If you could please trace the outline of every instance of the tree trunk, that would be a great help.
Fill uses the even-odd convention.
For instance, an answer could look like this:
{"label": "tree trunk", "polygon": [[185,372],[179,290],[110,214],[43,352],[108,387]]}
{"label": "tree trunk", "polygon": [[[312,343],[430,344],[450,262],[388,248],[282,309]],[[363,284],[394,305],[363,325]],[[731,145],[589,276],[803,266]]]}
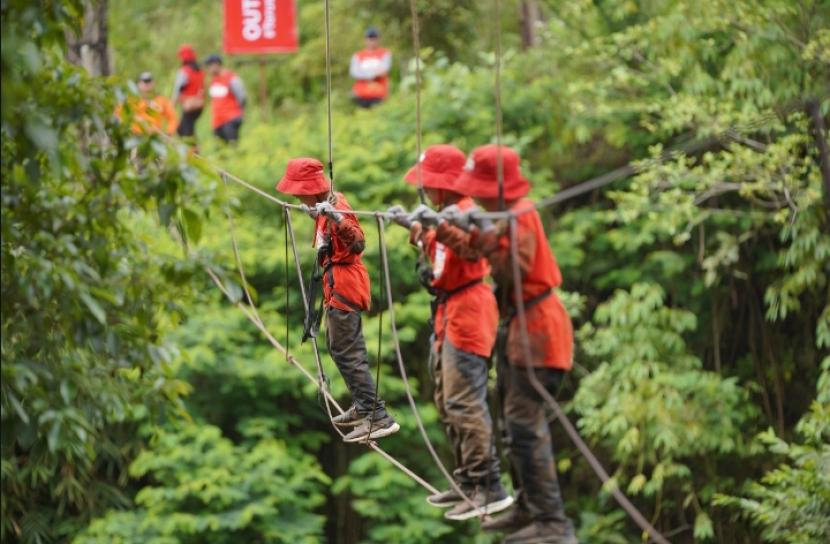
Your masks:
{"label": "tree trunk", "polygon": [[108,6],[107,0],[84,0],[84,14],[81,30],[76,34],[70,31],[67,32],[67,42],[68,48],[67,55],[68,61],[84,67],[92,76],[103,76],[111,74],[111,65],[108,48],[108,26],[107,22]]}
{"label": "tree trunk", "polygon": [[537,44],[537,27],[540,20],[540,12],[536,0],[522,0],[521,5],[521,24],[522,44],[524,49],[531,48]]}

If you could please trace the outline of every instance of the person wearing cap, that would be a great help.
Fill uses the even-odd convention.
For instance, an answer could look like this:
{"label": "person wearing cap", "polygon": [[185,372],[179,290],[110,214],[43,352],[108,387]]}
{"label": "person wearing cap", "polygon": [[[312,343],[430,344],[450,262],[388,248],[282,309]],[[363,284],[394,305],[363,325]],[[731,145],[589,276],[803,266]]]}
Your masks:
{"label": "person wearing cap", "polygon": [[285,174],[276,187],[277,191],[297,197],[309,209],[309,213],[315,220],[315,233],[314,246],[318,251],[318,259],[323,268],[323,298],[326,310],[326,337],[328,349],[352,396],[353,403],[344,413],[333,418],[332,422],[341,427],[354,427],[343,439],[347,442],[357,442],[384,437],[397,432],[400,427],[386,411],[384,401],[376,395],[375,383],[369,369],[368,355],[362,330],[362,312],[370,308],[370,288],[369,277],[361,256],[365,248],[365,237],[357,217],[347,212],[352,209],[341,193],[333,193],[320,161],[312,158],[296,158],[288,162]]}
{"label": "person wearing cap", "polygon": [[353,101],[362,108],[369,108],[381,102],[388,96],[389,84],[388,74],[391,68],[391,51],[379,46],[379,31],[373,27],[369,27],[364,34],[365,48],[353,54],[350,65],[350,75],[355,81],[352,88]]}
{"label": "person wearing cap", "polygon": [[223,68],[222,58],[216,54],[212,54],[205,61],[206,70],[211,77],[208,93],[211,99],[212,123],[214,134],[226,143],[236,142],[239,138],[239,133],[243,120],[244,110],[247,99],[246,92],[243,82],[233,71]]}
{"label": "person wearing cap", "polygon": [[[445,515],[446,519],[461,520],[501,511],[510,506],[512,500],[501,484],[499,462],[493,438],[493,426],[487,399],[489,360],[495,342],[498,313],[496,301],[491,288],[484,280],[489,273],[489,266],[484,258],[464,259],[438,239],[434,228],[424,229],[419,221],[414,221],[410,229],[410,242],[421,248],[431,264],[428,274],[428,288],[433,295],[432,375],[434,380],[434,400],[452,445],[455,464],[453,476],[458,485],[476,507],[467,502],[453,488],[428,497],[428,503],[438,507],[453,507]],[[462,172],[467,158],[461,150],[451,145],[435,145],[427,148],[416,164],[406,173],[405,181],[414,185],[421,183],[428,198],[438,210],[453,206],[463,212],[474,207],[473,199],[457,192],[454,182]]]}
{"label": "person wearing cap", "polygon": [[[456,185],[459,191],[474,198],[487,211],[500,211],[498,172],[500,159],[503,173],[503,196],[506,209],[515,213],[522,296],[526,313],[527,331],[521,331],[516,317],[513,266],[507,221],[498,221],[493,229],[481,231],[474,227],[465,232],[444,222],[437,227],[438,236],[461,254],[486,256],[499,290],[506,292],[497,346],[499,380],[503,381],[502,408],[507,428],[509,456],[515,472],[514,487],[519,491],[515,508],[508,514],[482,524],[483,529],[510,533],[504,542],[510,544],[526,544],[539,542],[575,544],[576,540],[572,523],[566,515],[556,473],[551,434],[545,412],[545,401],[532,384],[530,371],[551,394],[556,393],[564,375],[572,368],[573,334],[571,321],[554,289],[562,283],[561,273],[547,240],[540,217],[531,200],[526,197],[531,184],[521,175],[518,154],[510,148],[487,145],[475,149]],[[524,346],[525,332],[529,341],[529,360]]]}
{"label": "person wearing cap", "polygon": [[[155,94],[154,78],[150,72],[144,72],[139,75],[137,82],[139,97],[132,97],[127,100],[127,106],[133,115],[132,132],[138,134],[145,134],[161,132],[171,135],[175,133],[178,123],[178,118],[173,104],[167,97]],[[121,120],[123,113],[123,105],[119,105],[114,114]]]}
{"label": "person wearing cap", "polygon": [[182,117],[176,133],[183,138],[193,138],[195,131],[195,125],[203,110],[204,104],[204,74],[197,62],[197,57],[192,45],[184,44],[179,47],[178,56],[182,64],[176,75],[171,99],[173,103],[181,105],[182,111]]}

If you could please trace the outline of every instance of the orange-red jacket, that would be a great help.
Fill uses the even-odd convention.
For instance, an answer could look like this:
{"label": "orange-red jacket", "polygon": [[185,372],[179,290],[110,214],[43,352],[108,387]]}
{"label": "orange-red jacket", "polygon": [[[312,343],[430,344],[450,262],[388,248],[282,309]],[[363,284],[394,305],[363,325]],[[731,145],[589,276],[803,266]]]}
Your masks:
{"label": "orange-red jacket", "polygon": [[[520,366],[535,366],[571,370],[573,357],[573,330],[571,320],[557,295],[552,292],[547,298],[527,309],[526,314],[529,341],[532,361],[526,360],[519,320],[515,318],[511,321],[508,335],[507,354],[511,363]],[[561,272],[550,248],[538,211],[533,210],[518,215],[516,222],[517,228],[519,263],[522,276],[523,300],[527,302],[562,284]],[[499,284],[508,288],[510,300],[514,302],[514,289],[509,235],[504,234],[499,240],[498,248],[488,255],[493,271],[493,276]],[[514,212],[533,208],[533,202],[526,198],[518,200],[511,208]]]}
{"label": "orange-red jacket", "polygon": [[[387,97],[389,86],[388,70],[391,62],[391,52],[383,47],[372,50],[365,49],[355,53],[352,58],[350,72],[356,79],[351,91],[357,98],[366,99],[383,99]],[[365,74],[373,74],[380,70],[384,70],[382,74],[369,78],[363,78]]]}
{"label": "orange-red jacket", "polygon": [[[344,311],[368,310],[370,303],[370,285],[368,273],[362,261],[361,256],[365,242],[365,237],[356,216],[351,214],[342,214],[342,219],[339,225],[326,216],[318,216],[315,226],[315,236],[314,247],[318,248],[323,244],[329,241],[331,250],[323,259],[321,264],[326,271],[323,280],[325,305]],[[352,209],[342,194],[336,193],[337,201],[334,207],[339,210]]]}
{"label": "orange-red jacket", "polygon": [[232,91],[231,86],[233,80],[238,76],[232,71],[223,69],[220,73],[212,79],[209,89],[209,94],[211,98],[212,120],[212,127],[215,129],[224,124],[243,116],[243,106],[239,101]]}
{"label": "orange-red jacket", "polygon": [[[160,95],[150,99],[132,97],[128,99],[128,104],[133,113],[134,121],[131,126],[132,133],[143,134],[161,132],[173,135],[178,127],[178,117],[171,101],[166,97]],[[123,106],[119,104],[114,115],[120,119],[122,118]]]}
{"label": "orange-red jacket", "polygon": [[[490,268],[485,259],[470,260],[464,259],[449,247],[437,239],[436,230],[428,230],[424,236],[425,249],[433,265],[434,280],[431,285],[439,292],[439,302],[443,293],[448,296],[445,302],[438,305],[435,317],[435,325],[436,348],[440,353],[441,344],[446,337],[455,348],[489,358],[495,341],[498,318],[498,311],[495,297],[490,286],[482,281],[490,273]],[[472,199],[465,197],[456,204],[460,209],[465,210],[474,206]]]}

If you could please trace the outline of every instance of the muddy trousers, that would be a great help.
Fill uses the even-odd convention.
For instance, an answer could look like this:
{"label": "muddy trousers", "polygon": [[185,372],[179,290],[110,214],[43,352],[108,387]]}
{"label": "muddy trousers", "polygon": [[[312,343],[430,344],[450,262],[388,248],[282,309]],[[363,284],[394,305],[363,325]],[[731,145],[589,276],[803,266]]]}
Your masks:
{"label": "muddy trousers", "polygon": [[[555,465],[553,446],[544,400],[532,386],[526,369],[508,364],[503,364],[498,367],[501,390],[503,394],[502,407],[506,430],[506,450],[512,466],[511,474],[514,480],[514,488],[518,491],[519,507],[526,509],[534,520],[565,521],[566,517]],[[535,368],[535,375],[544,388],[552,394],[556,393],[564,372],[555,369]]]}
{"label": "muddy trousers", "polygon": [[[347,312],[334,308],[327,308],[326,313],[327,320],[326,337],[328,350],[347,386],[352,396],[353,402],[359,415],[367,416],[371,413],[375,397],[375,383],[369,367],[368,355],[362,330],[362,317],[360,312],[354,311]],[[374,419],[380,419],[387,416],[384,401],[378,397],[374,415]]]}
{"label": "muddy trousers", "polygon": [[487,399],[488,365],[487,359],[478,355],[457,349],[448,340],[444,340],[439,354],[434,354],[435,360],[433,372],[434,386],[434,400],[453,448],[455,467],[453,475],[458,483],[465,486],[497,486],[500,480],[499,463],[493,440],[493,427]]}

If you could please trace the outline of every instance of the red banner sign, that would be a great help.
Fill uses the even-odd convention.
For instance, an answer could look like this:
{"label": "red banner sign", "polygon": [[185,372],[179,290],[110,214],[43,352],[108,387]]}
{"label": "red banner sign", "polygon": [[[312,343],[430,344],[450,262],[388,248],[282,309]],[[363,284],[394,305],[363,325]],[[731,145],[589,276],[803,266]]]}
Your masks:
{"label": "red banner sign", "polygon": [[224,0],[224,51],[228,54],[261,54],[297,51],[298,39],[295,0]]}

